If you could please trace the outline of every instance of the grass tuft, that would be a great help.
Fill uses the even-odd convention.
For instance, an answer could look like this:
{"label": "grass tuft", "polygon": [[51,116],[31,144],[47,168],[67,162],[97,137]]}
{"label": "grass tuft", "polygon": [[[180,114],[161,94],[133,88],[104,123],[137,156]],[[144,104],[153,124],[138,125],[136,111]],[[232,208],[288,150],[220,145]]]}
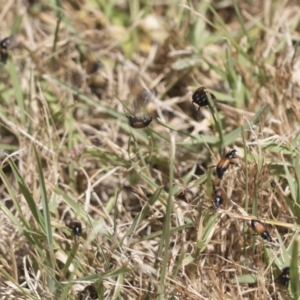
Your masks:
{"label": "grass tuft", "polygon": [[[295,1],[210,1],[170,2],[80,0],[66,1],[28,1],[25,8],[19,1],[7,1],[1,12],[1,40],[11,36],[7,49],[0,49],[0,101],[1,164],[0,175],[0,299],[192,299],[299,299],[299,271],[300,188],[299,153],[300,128],[299,21],[298,7]],[[206,87],[217,99],[208,99],[208,105],[199,108],[192,104],[192,93],[200,87]],[[238,151],[221,179],[216,177],[216,166],[230,149]],[[141,119],[153,117],[151,123],[143,128],[130,127],[128,115]],[[273,240],[268,242],[261,233],[251,227],[252,219],[259,220]],[[290,283],[285,287],[276,279],[285,267],[290,267]],[[225,199],[217,210],[212,199],[217,189]],[[82,230],[75,237],[71,225],[74,220],[80,222]]]}

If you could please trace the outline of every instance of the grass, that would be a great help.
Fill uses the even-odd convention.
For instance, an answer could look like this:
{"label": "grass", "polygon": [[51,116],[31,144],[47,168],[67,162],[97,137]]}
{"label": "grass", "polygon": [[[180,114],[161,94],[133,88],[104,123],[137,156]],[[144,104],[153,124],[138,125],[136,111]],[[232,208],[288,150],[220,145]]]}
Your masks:
{"label": "grass", "polygon": [[[28,1],[28,8],[11,0],[1,14],[1,38],[14,34],[7,63],[0,66],[0,130],[1,134],[0,205],[1,234],[0,243],[0,299],[269,299],[300,299],[299,283],[300,177],[299,166],[300,118],[298,30],[300,20],[296,3],[276,0],[271,3],[260,1],[172,1],[162,4],[146,1],[44,1]],[[206,86],[219,100],[197,111],[192,104],[192,93],[200,86]],[[232,148],[237,150],[236,166],[230,166],[221,181],[216,180],[214,166]],[[270,244],[254,232],[250,225],[252,218],[264,223],[273,240]],[[127,115],[154,118],[149,127],[142,129],[129,127]],[[228,199],[216,210],[213,205],[212,194],[214,185],[225,190]],[[281,270],[290,265],[290,283],[286,288],[276,280]],[[77,239],[68,225],[72,219],[80,220],[84,229]]]}

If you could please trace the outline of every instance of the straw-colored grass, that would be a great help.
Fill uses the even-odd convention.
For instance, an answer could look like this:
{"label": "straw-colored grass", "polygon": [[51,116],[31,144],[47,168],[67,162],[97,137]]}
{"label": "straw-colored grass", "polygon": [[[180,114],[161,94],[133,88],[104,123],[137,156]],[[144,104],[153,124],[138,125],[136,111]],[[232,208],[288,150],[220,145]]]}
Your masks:
{"label": "straw-colored grass", "polygon": [[[0,1],[0,39],[12,36],[7,63],[0,66],[1,181],[0,186],[0,299],[214,299],[296,299],[300,297],[298,266],[298,233],[300,229],[300,64],[299,41],[300,15],[297,1],[155,1],[30,0],[24,1]],[[209,105],[200,109],[192,103],[192,92],[202,85],[218,98],[215,104],[209,96]],[[230,149],[237,149],[237,156],[220,181],[216,178],[215,166]],[[272,239],[271,243],[258,236],[250,225],[252,219],[261,220]],[[128,116],[153,119],[148,128],[136,129],[129,126]],[[216,209],[211,198],[215,188],[222,189],[226,195],[220,208]],[[290,283],[287,288],[276,279],[282,269],[290,265]],[[70,223],[74,218],[82,223],[82,233],[78,236],[73,234]],[[3,49],[0,59],[5,60]]]}

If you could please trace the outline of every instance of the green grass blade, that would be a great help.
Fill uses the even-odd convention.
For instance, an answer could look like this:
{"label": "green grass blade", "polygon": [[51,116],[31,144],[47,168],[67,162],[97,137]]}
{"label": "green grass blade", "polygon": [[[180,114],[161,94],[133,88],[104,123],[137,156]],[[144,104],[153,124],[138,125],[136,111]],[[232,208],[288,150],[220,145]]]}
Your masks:
{"label": "green grass blade", "polygon": [[291,289],[293,297],[294,300],[298,300],[300,296],[299,274],[298,269],[298,261],[299,249],[299,245],[298,241],[295,241],[293,244],[292,252],[292,256],[290,268],[290,277]]}
{"label": "green grass blade", "polygon": [[173,197],[174,193],[173,189],[174,181],[175,154],[175,137],[171,135],[171,141],[169,169],[169,184],[170,188],[168,198],[166,210],[166,214],[164,223],[163,227],[162,240],[160,250],[164,249],[164,253],[159,252],[158,255],[162,260],[162,265],[160,277],[160,282],[161,286],[160,286],[158,294],[159,294],[158,299],[163,299],[166,281],[167,270],[168,266],[169,245],[171,229],[171,216],[173,205]]}
{"label": "green grass blade", "polygon": [[206,218],[209,217],[208,221],[207,222],[204,227],[202,223],[202,227],[203,227],[200,239],[197,242],[197,247],[199,250],[201,252],[206,249],[214,233],[215,225],[216,227],[216,222],[218,218],[218,213],[216,213],[214,214],[209,216],[207,213],[204,217],[204,218],[201,219],[200,222],[204,223]]}
{"label": "green grass blade", "polygon": [[41,196],[43,211],[43,215],[45,226],[45,231],[48,244],[49,258],[49,262],[51,267],[48,274],[49,275],[48,280],[49,288],[52,293],[54,293],[56,288],[55,275],[55,263],[53,239],[51,223],[51,219],[49,207],[47,194],[41,162],[35,147],[34,146],[34,151],[37,165],[37,169],[39,177],[39,182],[40,186]]}
{"label": "green grass blade", "polygon": [[8,60],[7,68],[10,76],[13,87],[13,88],[17,103],[17,106],[19,110],[22,123],[25,126],[27,118],[26,115],[26,111],[24,101],[23,93],[21,88],[21,84],[14,64],[11,60]]}
{"label": "green grass blade", "polygon": [[121,292],[124,280],[124,275],[122,274],[121,273],[118,277],[117,282],[116,280],[116,285],[113,296],[112,297],[113,300],[117,299],[121,296]]}
{"label": "green grass blade", "polygon": [[63,17],[62,13],[58,12],[57,13],[58,15],[57,22],[55,30],[54,38],[53,42],[52,51],[52,56],[51,61],[52,59],[52,66],[54,70],[57,66],[57,63],[55,58],[55,54],[58,40],[59,29],[61,21],[62,21],[62,17]]}
{"label": "green grass blade", "polygon": [[117,276],[131,272],[131,270],[129,267],[125,266],[121,266],[120,268],[117,268],[111,271],[100,273],[102,274],[95,274],[82,277],[79,279],[74,281],[90,281],[99,280],[99,277],[102,281],[104,279],[117,277]]}
{"label": "green grass blade", "polygon": [[249,34],[248,35],[249,30],[247,29],[239,8],[237,4],[237,0],[233,0],[233,5],[237,16],[240,24],[241,24],[241,29],[242,27],[243,33],[246,37],[247,35],[247,40],[250,45],[251,49],[254,49],[253,46],[252,40]]}
{"label": "green grass blade", "polygon": [[45,227],[44,220],[38,208],[36,203],[32,197],[30,192],[27,186],[17,168],[15,164],[11,159],[9,163],[20,188],[25,199],[30,209],[33,216],[43,232],[45,233]]}

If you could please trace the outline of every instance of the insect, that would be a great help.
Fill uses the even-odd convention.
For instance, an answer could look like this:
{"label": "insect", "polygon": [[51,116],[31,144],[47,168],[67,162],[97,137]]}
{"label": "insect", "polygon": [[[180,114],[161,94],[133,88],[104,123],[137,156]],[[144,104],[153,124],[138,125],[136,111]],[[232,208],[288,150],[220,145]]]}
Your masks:
{"label": "insect", "polygon": [[0,43],[0,59],[3,64],[6,64],[8,57],[8,50],[11,44],[12,40],[12,38],[11,37],[7,37],[3,39],[2,39]]}
{"label": "insect", "polygon": [[216,208],[219,208],[223,203],[226,198],[226,196],[224,190],[220,188],[219,188],[215,190],[214,189],[213,196],[213,203]]}
{"label": "insect", "polygon": [[270,242],[272,242],[272,239],[269,233],[266,228],[259,220],[253,219],[251,221],[251,226],[255,232],[261,236],[264,239]]}
{"label": "insect", "polygon": [[134,128],[138,129],[139,128],[144,128],[148,126],[152,121],[152,117],[146,118],[139,118],[131,116],[127,116],[127,117],[129,120],[129,125]]}
{"label": "insect", "polygon": [[98,294],[95,286],[93,285],[89,285],[85,287],[79,294],[79,300],[92,299],[98,299]]}
{"label": "insect", "polygon": [[224,174],[228,168],[230,164],[236,164],[232,162],[232,159],[235,158],[236,152],[238,152],[234,149],[233,149],[224,156],[218,163],[216,167],[216,172],[219,179],[222,179]]}
{"label": "insect", "polygon": [[199,111],[201,107],[208,106],[209,106],[208,96],[209,97],[215,102],[216,101],[216,97],[211,93],[204,87],[200,87],[193,93],[192,98],[192,104],[196,104],[199,106],[198,111]]}
{"label": "insect", "polygon": [[101,62],[91,61],[90,63],[89,61],[86,67],[86,70],[87,74],[93,74],[97,72],[97,71],[103,67],[102,63]]}
{"label": "insect", "polygon": [[286,287],[288,287],[289,282],[290,278],[290,269],[289,267],[285,267],[279,275],[275,280],[276,281],[277,281],[281,284]]}
{"label": "insect", "polygon": [[82,231],[82,226],[81,222],[75,219],[71,220],[68,226],[68,227],[72,229],[73,233],[77,238],[81,235]]}

